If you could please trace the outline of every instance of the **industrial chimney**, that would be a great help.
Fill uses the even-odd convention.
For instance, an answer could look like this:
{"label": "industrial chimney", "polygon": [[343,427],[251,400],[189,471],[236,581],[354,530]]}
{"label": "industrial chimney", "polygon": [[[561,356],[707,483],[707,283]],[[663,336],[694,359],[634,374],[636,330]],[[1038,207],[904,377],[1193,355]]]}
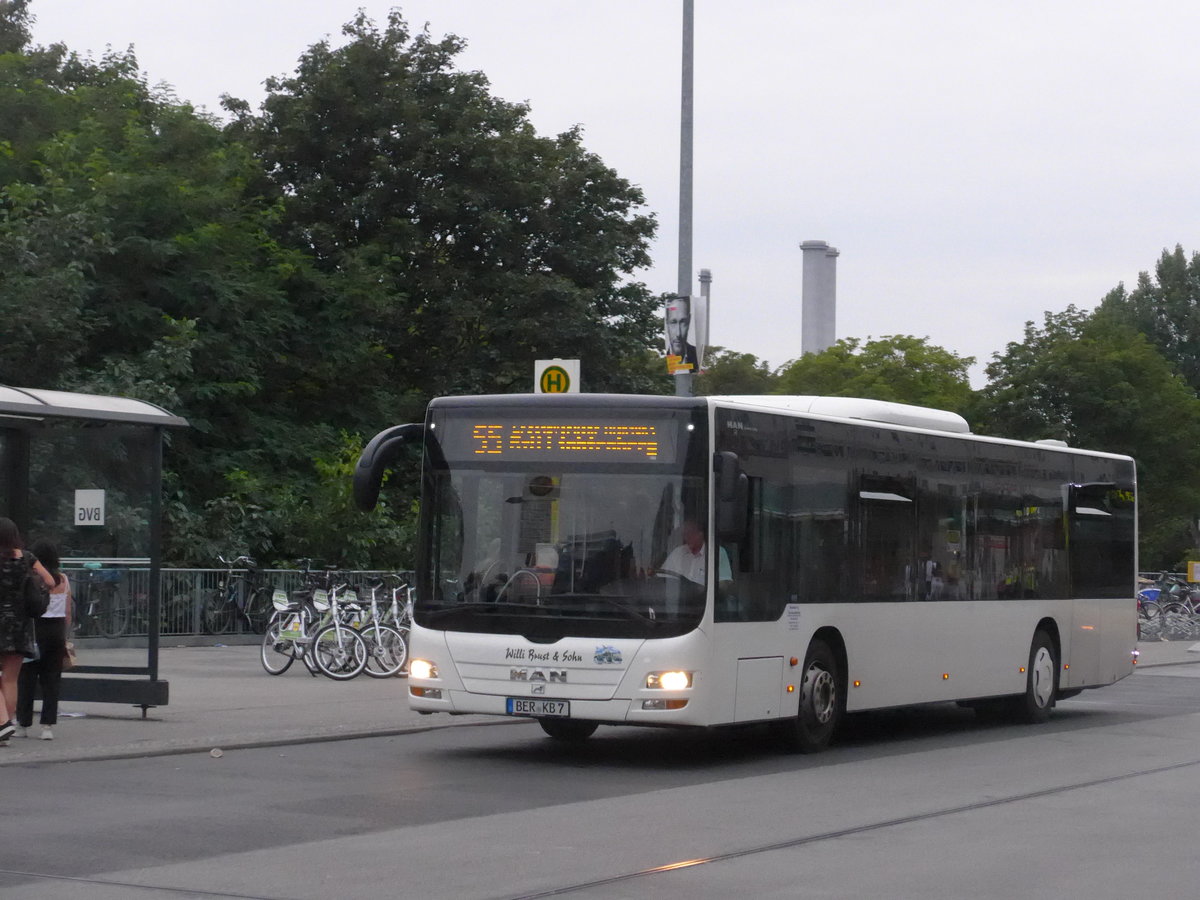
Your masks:
{"label": "industrial chimney", "polygon": [[801,339],[801,354],[822,352],[835,343],[836,293],[836,262],[839,252],[823,241],[809,240],[799,244],[803,254]]}

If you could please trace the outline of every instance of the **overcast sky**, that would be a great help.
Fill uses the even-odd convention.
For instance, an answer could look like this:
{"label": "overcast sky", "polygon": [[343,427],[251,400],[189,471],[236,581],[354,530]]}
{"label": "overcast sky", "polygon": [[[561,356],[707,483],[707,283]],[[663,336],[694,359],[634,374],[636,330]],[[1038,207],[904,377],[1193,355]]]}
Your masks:
{"label": "overcast sky", "polygon": [[[780,364],[800,355],[800,241],[825,240],[837,248],[837,337],[913,334],[977,361],[972,383],[982,386],[982,365],[1047,311],[1092,307],[1112,288],[1152,268],[1164,248],[1198,249],[1200,119],[1193,111],[1200,75],[1194,42],[1200,31],[1200,6],[1162,0],[1007,0],[1003,4],[956,0],[847,0],[838,4],[790,0],[696,1],[694,267],[713,270],[712,342]],[[660,224],[652,268],[638,275],[656,292],[675,290],[677,282],[681,0],[412,0],[395,4],[357,0],[34,0],[35,42],[61,41],[81,52],[133,46],[149,81],[170,83],[179,97],[217,113],[223,92],[259,104],[266,76],[291,73],[303,48],[326,36],[340,43],[340,27],[361,7],[382,24],[395,5],[412,25],[469,41],[459,65],[486,73],[498,97],[530,103],[532,123],[545,135],[581,124],[586,146],[643,191]]]}

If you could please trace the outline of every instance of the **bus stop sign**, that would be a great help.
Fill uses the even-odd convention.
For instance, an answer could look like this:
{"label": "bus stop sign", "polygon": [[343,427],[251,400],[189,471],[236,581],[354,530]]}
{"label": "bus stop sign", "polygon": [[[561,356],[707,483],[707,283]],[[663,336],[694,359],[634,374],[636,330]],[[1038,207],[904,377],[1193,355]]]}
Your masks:
{"label": "bus stop sign", "polygon": [[580,363],[578,359],[570,360],[554,359],[535,361],[534,384],[534,393],[542,394],[561,393],[579,393],[579,377]]}

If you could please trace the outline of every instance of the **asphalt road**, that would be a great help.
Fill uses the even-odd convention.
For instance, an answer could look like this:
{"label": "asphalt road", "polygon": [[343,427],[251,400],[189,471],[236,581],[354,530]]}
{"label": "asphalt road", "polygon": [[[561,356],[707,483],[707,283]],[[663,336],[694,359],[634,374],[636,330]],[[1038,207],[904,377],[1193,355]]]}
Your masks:
{"label": "asphalt road", "polygon": [[552,743],[533,723],[517,722],[319,743],[114,760],[33,763],[0,767],[0,791],[7,814],[0,829],[0,898],[332,897],[497,898],[897,897],[936,898],[1193,896],[1197,871],[1194,839],[1200,793],[1200,665],[1145,669],[1117,685],[1064,702],[1048,726],[983,725],[969,712],[947,705],[854,717],[837,748],[814,758],[777,753],[761,731],[697,733],[604,728],[579,748]]}

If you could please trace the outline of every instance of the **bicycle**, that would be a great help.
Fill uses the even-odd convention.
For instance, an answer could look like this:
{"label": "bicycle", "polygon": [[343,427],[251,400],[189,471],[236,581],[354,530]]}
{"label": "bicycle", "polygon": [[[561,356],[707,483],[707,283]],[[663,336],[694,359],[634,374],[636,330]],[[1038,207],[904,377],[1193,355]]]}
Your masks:
{"label": "bicycle", "polygon": [[132,614],[131,604],[118,586],[124,575],[119,569],[103,569],[93,564],[86,566],[76,579],[75,602],[75,631],[80,636],[99,636],[109,638],[119,637],[128,631]]}
{"label": "bicycle", "polygon": [[[201,622],[204,632],[211,634],[218,634],[230,631],[236,621],[243,621],[252,633],[263,633],[272,614],[271,591],[261,580],[261,574],[255,559],[242,555],[231,561],[219,555],[218,560],[227,568],[217,588],[205,592],[201,612]],[[238,565],[245,566],[244,570],[237,570]]]}
{"label": "bicycle", "polygon": [[312,674],[320,673],[334,680],[351,680],[363,671],[367,660],[366,642],[355,630],[362,612],[353,601],[340,599],[348,590],[345,584],[333,584],[333,569],[320,574],[309,571],[310,560],[304,560],[305,586],[288,594],[279,589],[273,593],[272,602],[275,611],[269,621],[260,648],[260,661],[268,674],[279,675],[288,670],[296,659],[301,659]]}
{"label": "bicycle", "polygon": [[[411,630],[415,589],[410,580],[404,575],[393,575],[388,577],[395,582],[391,594],[391,600],[388,612],[385,617],[385,621],[397,629],[405,640],[406,656]],[[405,678],[408,674],[408,663],[407,658],[398,675]]]}
{"label": "bicycle", "polygon": [[272,675],[281,675],[289,669],[296,659],[301,659],[310,673],[315,677],[319,671],[310,652],[312,635],[320,624],[325,624],[329,607],[326,590],[332,573],[317,574],[311,571],[311,560],[307,559],[301,562],[303,585],[289,593],[280,588],[274,589],[271,600],[273,611],[267,623],[260,647],[260,661],[265,671]]}
{"label": "bicycle", "polygon": [[407,662],[407,635],[385,621],[380,611],[378,593],[383,587],[385,581],[381,578],[373,578],[365,584],[370,593],[369,613],[365,622],[359,625],[359,632],[367,644],[368,655],[365,672],[369,677],[382,678],[393,677],[401,673]]}
{"label": "bicycle", "polygon": [[297,590],[290,596],[281,589],[275,589],[272,597],[273,613],[268,621],[260,647],[260,661],[265,671],[271,675],[280,675],[287,671],[297,659],[301,659],[314,678],[319,672],[309,650],[314,624],[322,620],[323,610],[318,607],[312,590]]}
{"label": "bicycle", "polygon": [[1200,635],[1200,590],[1171,573],[1162,573],[1150,585],[1138,591],[1137,597],[1140,634],[1146,639],[1177,640],[1192,639]]}
{"label": "bicycle", "polygon": [[[357,596],[344,584],[339,584],[327,593],[329,608],[328,623],[319,628],[312,636],[311,645],[313,660],[320,672],[333,680],[344,681],[355,678],[366,669],[368,654],[366,642],[355,626],[359,620],[360,609],[357,605]],[[343,607],[342,594],[354,599],[347,599]]]}

